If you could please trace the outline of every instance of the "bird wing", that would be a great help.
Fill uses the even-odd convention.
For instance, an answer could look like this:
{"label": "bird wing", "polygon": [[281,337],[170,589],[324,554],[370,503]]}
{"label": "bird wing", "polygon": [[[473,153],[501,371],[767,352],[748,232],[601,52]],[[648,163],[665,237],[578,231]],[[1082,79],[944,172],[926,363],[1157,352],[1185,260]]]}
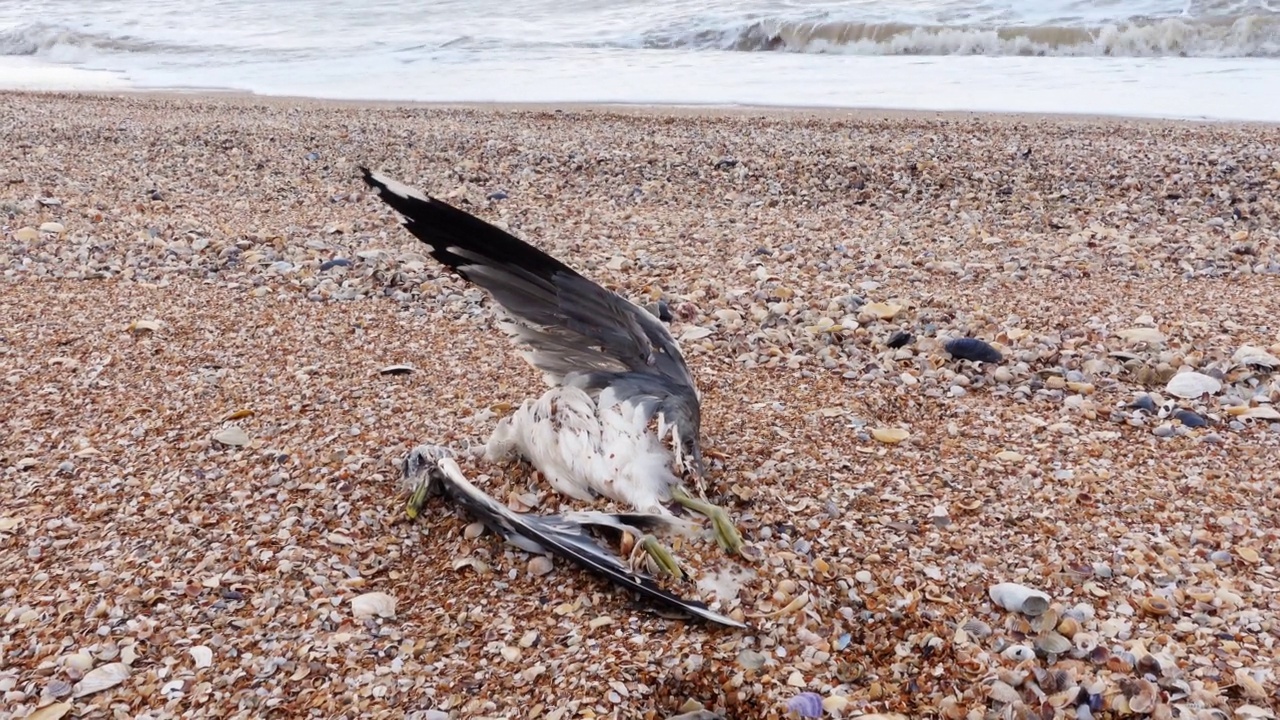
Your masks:
{"label": "bird wing", "polygon": [[574,563],[648,599],[714,623],[737,628],[746,628],[745,624],[714,611],[702,602],[683,599],[663,589],[651,578],[630,568],[615,554],[602,547],[585,529],[591,525],[615,528],[665,524],[663,520],[635,513],[621,514],[610,519],[601,514],[552,515],[542,516],[515,513],[497,502],[466,480],[454,459],[443,452],[431,456],[428,450],[418,457],[433,463],[429,468],[430,482],[438,483],[444,495],[460,505],[495,531],[522,548],[529,548],[531,543],[556,556]]}
{"label": "bird wing", "polygon": [[468,280],[486,290],[513,320],[503,327],[514,339],[530,348],[524,357],[557,385],[571,373],[611,375],[620,372],[653,375],[693,392],[694,381],[673,337],[658,319],[614,292],[608,291],[544,252],[485,221],[378,172],[361,167],[365,183],[376,189],[383,200],[405,217],[404,227],[430,247],[430,255]]}

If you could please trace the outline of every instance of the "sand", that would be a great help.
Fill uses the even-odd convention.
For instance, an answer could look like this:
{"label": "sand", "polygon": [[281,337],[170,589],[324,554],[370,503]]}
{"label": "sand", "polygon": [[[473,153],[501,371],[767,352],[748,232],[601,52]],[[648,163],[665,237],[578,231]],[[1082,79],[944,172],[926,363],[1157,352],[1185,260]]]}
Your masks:
{"label": "sand", "polygon": [[[897,712],[909,717],[1266,717],[1280,705],[1280,482],[1280,321],[1280,129],[1272,126],[961,114],[616,108],[419,107],[201,95],[54,95],[0,94],[0,389],[0,690],[11,717],[166,717],[665,718],[698,703],[726,718],[784,718],[787,702],[808,691],[835,717]],[[398,462],[414,444],[482,442],[505,407],[542,391],[539,379],[502,340],[484,295],[441,270],[357,178],[358,163],[383,169],[507,227],[637,302],[665,301],[703,395],[704,444],[715,452],[710,496],[732,512],[753,552],[728,559],[704,536],[677,547],[698,581],[678,588],[752,624],[741,632],[660,616],[570,566],[535,575],[528,554],[466,529],[472,521],[436,500],[416,523],[404,522]],[[497,497],[535,492],[540,513],[573,507],[524,470],[466,461],[467,476]],[[1023,583],[1050,595],[1051,609],[1033,617],[996,607],[987,591],[998,582]],[[959,361],[943,345],[955,337],[979,337],[1003,352],[998,364]],[[351,600],[374,591],[396,599],[393,617],[355,618]],[[1209,376],[1207,394],[1179,399],[1166,389],[1176,372]],[[417,368],[405,376],[377,372],[398,362]]]}

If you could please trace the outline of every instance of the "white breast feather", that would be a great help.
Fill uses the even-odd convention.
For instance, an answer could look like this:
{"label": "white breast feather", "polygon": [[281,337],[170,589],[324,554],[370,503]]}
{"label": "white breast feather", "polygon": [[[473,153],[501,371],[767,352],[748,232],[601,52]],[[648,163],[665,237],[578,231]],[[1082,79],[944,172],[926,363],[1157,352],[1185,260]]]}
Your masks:
{"label": "white breast feather", "polygon": [[679,481],[670,468],[672,456],[655,434],[649,431],[649,420],[642,407],[628,402],[618,402],[611,390],[603,390],[597,402],[583,389],[562,386],[551,388],[536,401],[526,401],[516,412],[500,421],[487,445],[486,456],[491,460],[503,460],[517,455],[532,463],[555,490],[572,498],[589,501],[594,493],[628,505],[640,511],[662,511],[662,503],[670,499],[670,487]]}

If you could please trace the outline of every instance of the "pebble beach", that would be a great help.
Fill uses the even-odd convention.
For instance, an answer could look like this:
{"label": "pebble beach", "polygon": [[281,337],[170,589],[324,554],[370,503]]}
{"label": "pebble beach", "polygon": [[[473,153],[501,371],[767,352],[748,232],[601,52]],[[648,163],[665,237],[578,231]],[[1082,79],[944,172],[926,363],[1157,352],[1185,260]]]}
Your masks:
{"label": "pebble beach", "polygon": [[[958,113],[605,107],[440,106],[185,94],[6,94],[0,108],[0,718],[665,718],[702,709],[722,717],[1276,718],[1280,703],[1280,125]],[[707,496],[732,513],[749,550],[730,559],[704,534],[677,542],[691,581],[665,585],[750,625],[744,632],[659,614],[575,568],[517,550],[437,498],[410,523],[398,464],[413,445],[483,443],[501,415],[544,388],[498,330],[488,297],[440,268],[359,177],[358,165],[380,169],[508,229],[639,304],[663,302],[702,394],[703,442],[713,463]],[[513,508],[542,513],[580,508],[524,469],[463,460],[469,479]],[[990,590],[1014,582],[1049,597],[1035,613],[1001,608]],[[999,351],[999,362],[971,362],[947,350],[972,337]]]}

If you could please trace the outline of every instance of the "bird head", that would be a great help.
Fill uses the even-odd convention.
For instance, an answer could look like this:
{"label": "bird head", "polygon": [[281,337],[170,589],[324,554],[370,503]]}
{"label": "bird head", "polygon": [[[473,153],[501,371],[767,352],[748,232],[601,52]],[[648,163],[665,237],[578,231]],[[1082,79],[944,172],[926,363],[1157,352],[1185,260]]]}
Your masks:
{"label": "bird head", "polygon": [[452,457],[452,452],[443,446],[427,445],[420,445],[409,451],[402,462],[402,478],[406,485],[417,494],[421,494],[422,498],[438,496],[444,492],[444,479],[438,463],[443,457]]}

